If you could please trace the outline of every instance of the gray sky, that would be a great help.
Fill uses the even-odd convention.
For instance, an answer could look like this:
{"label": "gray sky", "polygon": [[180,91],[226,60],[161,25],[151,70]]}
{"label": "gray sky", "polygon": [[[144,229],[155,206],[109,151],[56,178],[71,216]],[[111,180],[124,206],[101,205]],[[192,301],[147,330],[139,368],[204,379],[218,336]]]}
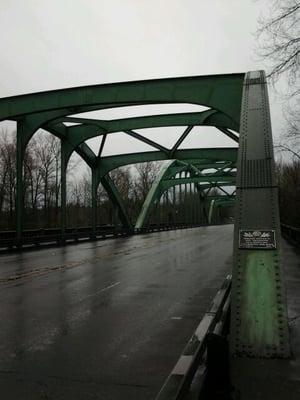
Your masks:
{"label": "gray sky", "polygon": [[[1,58],[0,69],[0,97],[53,89],[109,82],[183,76],[239,72],[264,68],[255,55],[255,42],[254,33],[256,29],[258,16],[264,11],[268,1],[239,0],[88,0],[0,0],[0,30],[1,34],[0,49]],[[201,146],[222,146],[233,145],[233,142],[214,132],[214,128],[195,128],[182,147]],[[105,154],[143,150],[150,150],[148,146],[142,145],[125,135],[115,134],[110,136]],[[161,138],[161,143],[170,146],[177,138],[183,128],[144,130],[144,134],[153,139]],[[271,100],[271,108],[274,136],[278,137],[282,122],[281,105],[273,94]],[[99,140],[95,139],[88,143],[96,150]],[[115,112],[101,116],[116,118]],[[165,107],[163,111],[180,111],[177,109]],[[186,111],[195,110],[194,106],[185,108]],[[149,110],[153,113],[158,111],[157,107]],[[127,109],[122,115],[131,115]]]}

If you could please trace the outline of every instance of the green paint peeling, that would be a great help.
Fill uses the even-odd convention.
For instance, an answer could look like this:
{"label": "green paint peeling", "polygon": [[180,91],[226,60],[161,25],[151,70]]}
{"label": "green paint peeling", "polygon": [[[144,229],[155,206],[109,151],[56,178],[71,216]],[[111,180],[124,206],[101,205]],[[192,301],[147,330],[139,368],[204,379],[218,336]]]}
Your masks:
{"label": "green paint peeling", "polygon": [[254,346],[264,352],[265,346],[278,346],[279,342],[278,334],[277,311],[277,305],[275,279],[273,256],[274,251],[268,250],[250,250],[245,256],[244,272],[242,282],[242,297],[241,302],[243,305],[243,313],[241,321],[241,333],[246,343],[248,342],[251,347]]}

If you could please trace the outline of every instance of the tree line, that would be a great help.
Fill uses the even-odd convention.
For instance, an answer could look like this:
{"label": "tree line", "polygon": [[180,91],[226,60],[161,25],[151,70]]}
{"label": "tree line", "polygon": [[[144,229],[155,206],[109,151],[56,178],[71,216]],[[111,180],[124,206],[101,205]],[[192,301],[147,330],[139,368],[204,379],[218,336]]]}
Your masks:
{"label": "tree line", "polygon": [[[24,160],[24,177],[23,188],[24,210],[24,227],[30,229],[45,227],[60,227],[60,141],[52,135],[40,133],[32,138],[27,147]],[[160,163],[148,162],[132,166],[124,167],[111,171],[110,176],[119,191],[131,221],[135,221],[154,180],[160,168]],[[71,227],[91,226],[91,171],[78,156],[70,159],[67,174],[67,224]],[[16,147],[15,138],[11,140],[12,135],[2,130],[0,137],[0,230],[15,230],[16,168]],[[279,201],[281,218],[282,222],[295,226],[300,226],[300,159],[295,156],[293,161],[277,163],[277,172],[279,188]],[[97,224],[116,224],[116,212],[104,189],[100,183],[97,195]],[[169,214],[166,209],[165,214]]]}
{"label": "tree line", "polygon": [[258,20],[257,39],[258,46],[257,52],[261,60],[267,67],[267,75],[268,79],[276,89],[278,81],[285,83],[280,91],[283,107],[285,121],[280,141],[276,147],[278,151],[284,153],[285,161],[277,162],[277,171],[279,186],[279,200],[281,221],[290,225],[300,227],[300,105],[300,0],[269,0],[268,5],[268,11]]}
{"label": "tree line", "polygon": [[[52,135],[39,131],[30,141],[27,146],[24,159],[23,180],[24,224],[24,228],[60,227],[60,196],[61,192],[60,171],[60,141]],[[69,226],[86,226],[91,225],[91,171],[79,157],[72,156],[68,166],[67,175],[67,221]],[[15,229],[16,170],[16,135],[3,130],[0,134],[0,230]],[[159,163],[148,162],[131,167],[123,167],[112,171],[110,175],[120,193],[131,218],[134,220],[155,178],[160,167]],[[100,183],[98,190],[97,203],[98,208],[97,223],[102,224],[112,223],[115,216],[115,211],[104,189]]]}

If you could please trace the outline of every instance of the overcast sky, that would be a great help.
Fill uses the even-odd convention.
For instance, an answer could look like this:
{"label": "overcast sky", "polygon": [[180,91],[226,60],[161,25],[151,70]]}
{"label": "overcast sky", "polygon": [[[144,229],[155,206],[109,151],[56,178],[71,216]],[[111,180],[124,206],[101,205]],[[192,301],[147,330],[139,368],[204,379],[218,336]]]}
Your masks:
{"label": "overcast sky", "polygon": [[[53,89],[118,81],[197,75],[242,72],[265,68],[255,54],[255,34],[258,16],[266,10],[267,0],[84,0],[0,0],[0,29],[1,33],[0,50],[1,57],[0,70],[0,97]],[[199,146],[222,146],[233,145],[233,142],[207,128],[195,128],[183,147]],[[111,135],[105,154],[138,150],[150,150],[148,146],[140,145],[126,135]],[[183,129],[173,128],[168,130],[147,130],[146,135],[155,139],[163,138],[160,143],[171,146]],[[274,136],[278,137],[282,124],[281,103],[271,94],[271,108]],[[99,140],[92,140],[89,144],[96,150]]]}

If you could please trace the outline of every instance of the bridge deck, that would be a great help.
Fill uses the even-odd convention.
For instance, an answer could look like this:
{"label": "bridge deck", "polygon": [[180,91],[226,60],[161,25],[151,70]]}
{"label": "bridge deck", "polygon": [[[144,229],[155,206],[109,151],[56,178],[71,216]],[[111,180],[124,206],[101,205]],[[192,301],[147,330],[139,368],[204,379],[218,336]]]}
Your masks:
{"label": "bridge deck", "polygon": [[232,240],[232,226],[227,225],[150,234],[101,242],[84,243],[61,248],[45,249],[1,256],[0,261],[0,315],[2,323],[0,333],[0,376],[1,396],[6,399],[85,399],[152,399],[169,373],[231,266]]}

